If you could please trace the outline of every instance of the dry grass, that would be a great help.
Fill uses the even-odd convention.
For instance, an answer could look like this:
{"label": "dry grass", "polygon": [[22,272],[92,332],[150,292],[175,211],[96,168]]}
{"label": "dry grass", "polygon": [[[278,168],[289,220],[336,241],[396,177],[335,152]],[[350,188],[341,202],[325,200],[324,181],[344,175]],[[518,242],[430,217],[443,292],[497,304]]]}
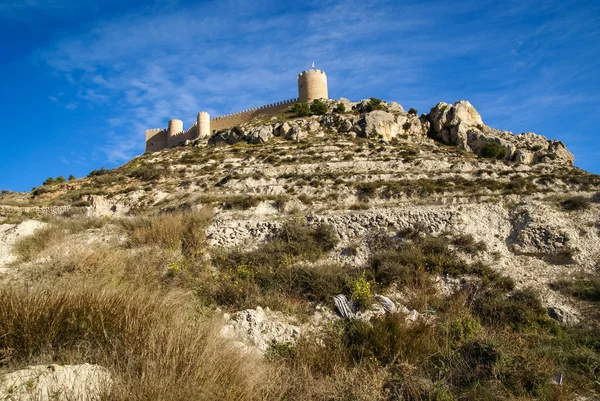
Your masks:
{"label": "dry grass", "polygon": [[96,363],[108,368],[114,376],[115,385],[102,399],[111,400],[277,400],[281,391],[277,373],[260,361],[247,355],[242,355],[217,334],[215,324],[208,319],[201,319],[189,308],[190,300],[177,293],[164,294],[133,287],[100,287],[96,285],[79,285],[69,289],[44,290],[20,288],[0,288],[0,352],[10,355],[9,364],[15,367],[32,362],[53,360],[59,363]]}

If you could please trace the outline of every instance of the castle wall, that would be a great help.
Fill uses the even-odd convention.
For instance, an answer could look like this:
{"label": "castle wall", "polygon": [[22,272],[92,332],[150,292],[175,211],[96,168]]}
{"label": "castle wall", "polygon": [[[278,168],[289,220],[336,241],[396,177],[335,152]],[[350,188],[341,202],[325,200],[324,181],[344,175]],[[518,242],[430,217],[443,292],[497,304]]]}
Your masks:
{"label": "castle wall", "polygon": [[155,128],[157,129],[152,129],[146,130],[146,152],[153,152],[158,151],[168,146],[168,134],[167,130],[159,128]]}
{"label": "castle wall", "polygon": [[168,147],[178,146],[184,144],[188,140],[195,140],[198,136],[198,129],[196,121],[188,130],[180,132],[174,135],[170,135],[168,142]]}
{"label": "castle wall", "polygon": [[288,100],[267,105],[231,114],[214,118],[210,122],[212,132],[228,129],[241,124],[249,122],[254,118],[260,115],[270,115],[279,113],[298,102],[297,98]]}
{"label": "castle wall", "polygon": [[327,76],[322,70],[314,70],[305,71],[298,75],[298,90],[300,102],[309,103],[317,99],[328,99]]}

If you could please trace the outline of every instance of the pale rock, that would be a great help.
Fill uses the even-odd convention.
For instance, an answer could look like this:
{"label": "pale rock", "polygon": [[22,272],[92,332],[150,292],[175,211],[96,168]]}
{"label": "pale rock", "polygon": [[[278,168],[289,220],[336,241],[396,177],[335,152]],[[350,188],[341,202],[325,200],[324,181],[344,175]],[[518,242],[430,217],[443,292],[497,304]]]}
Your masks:
{"label": "pale rock", "polygon": [[221,331],[221,335],[225,338],[238,339],[255,348],[261,353],[266,352],[272,344],[276,343],[281,344],[295,344],[300,336],[300,328],[294,324],[280,312],[273,312],[268,309],[264,309],[259,306],[255,309],[244,310],[233,314],[224,314],[225,324]]}
{"label": "pale rock", "polygon": [[285,139],[297,141],[303,139],[307,137],[307,133],[301,128],[298,126],[293,126],[284,136]]}
{"label": "pale rock", "polygon": [[30,367],[0,376],[0,400],[68,401],[73,400],[99,401],[102,395],[107,392],[112,384],[111,375],[106,369],[97,365],[83,364],[81,365],[67,365],[63,366],[55,365],[30,366]]}
{"label": "pale rock", "polygon": [[249,133],[247,134],[246,139],[248,143],[255,144],[262,144],[268,142],[273,136],[273,126],[269,125],[263,125],[251,129]]}
{"label": "pale rock", "polygon": [[368,137],[378,134],[384,139],[382,140],[389,142],[398,135],[399,127],[393,114],[381,110],[377,110],[366,114],[357,122],[363,134]]}
{"label": "pale rock", "polygon": [[404,113],[405,111],[401,105],[399,103],[395,102],[391,102],[388,107],[388,111],[396,114],[399,113]]}

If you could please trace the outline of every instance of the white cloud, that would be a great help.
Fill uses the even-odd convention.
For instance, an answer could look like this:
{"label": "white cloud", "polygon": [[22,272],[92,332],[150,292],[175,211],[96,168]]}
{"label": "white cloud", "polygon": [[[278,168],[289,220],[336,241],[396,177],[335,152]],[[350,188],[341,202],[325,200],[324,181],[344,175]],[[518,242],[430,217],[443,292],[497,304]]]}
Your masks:
{"label": "white cloud", "polygon": [[[532,119],[550,118],[544,111],[566,103],[576,105],[590,100],[590,93],[577,93],[572,84],[586,76],[591,80],[598,70],[598,50],[585,49],[592,61],[586,68],[575,67],[567,60],[549,60],[550,55],[557,53],[583,35],[598,39],[598,28],[590,30],[593,21],[585,20],[586,11],[534,1],[511,1],[500,4],[491,0],[473,3],[371,1],[308,1],[304,9],[295,9],[282,2],[229,0],[182,7],[170,5],[159,9],[143,9],[98,23],[84,33],[64,39],[41,52],[42,58],[79,90],[77,97],[94,105],[110,105],[109,125],[114,128],[102,147],[110,161],[122,161],[143,150],[144,128],[165,126],[169,118],[182,118],[188,127],[201,109],[219,115],[297,96],[295,75],[313,62],[328,73],[331,95],[358,98],[376,96],[399,101],[407,106],[426,108],[441,100],[452,101],[467,97],[479,108],[485,119],[502,122],[498,127],[519,126]],[[523,25],[532,9],[549,16],[543,24]],[[539,116],[524,112],[538,106]],[[66,2],[55,0],[57,8]]]}

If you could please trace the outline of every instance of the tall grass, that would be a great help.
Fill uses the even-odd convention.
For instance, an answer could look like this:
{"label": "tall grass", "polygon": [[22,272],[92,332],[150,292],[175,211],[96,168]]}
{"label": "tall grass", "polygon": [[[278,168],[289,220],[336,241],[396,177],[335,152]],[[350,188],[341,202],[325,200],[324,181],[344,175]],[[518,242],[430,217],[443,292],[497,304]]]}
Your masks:
{"label": "tall grass", "polygon": [[86,284],[69,289],[43,290],[22,288],[0,288],[0,352],[9,355],[9,363],[15,366],[40,360],[44,361],[53,360],[59,363],[97,363],[110,369],[116,384],[103,397],[107,400],[277,400],[281,389],[277,373],[260,361],[240,353],[218,335],[216,324],[207,319],[200,319],[189,307],[192,303],[180,294],[174,293],[166,294],[133,287],[111,288]]}

